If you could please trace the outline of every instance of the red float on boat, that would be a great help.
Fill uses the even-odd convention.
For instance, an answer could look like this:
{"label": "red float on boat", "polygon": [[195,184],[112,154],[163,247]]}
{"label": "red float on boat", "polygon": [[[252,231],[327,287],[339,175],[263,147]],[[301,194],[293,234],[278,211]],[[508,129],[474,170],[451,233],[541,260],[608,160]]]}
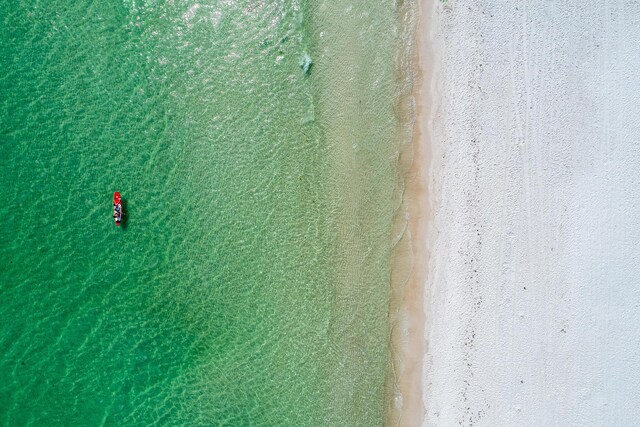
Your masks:
{"label": "red float on boat", "polygon": [[120,226],[122,219],[122,208],[121,197],[119,192],[115,192],[114,194],[113,203],[113,217],[115,221],[116,226]]}

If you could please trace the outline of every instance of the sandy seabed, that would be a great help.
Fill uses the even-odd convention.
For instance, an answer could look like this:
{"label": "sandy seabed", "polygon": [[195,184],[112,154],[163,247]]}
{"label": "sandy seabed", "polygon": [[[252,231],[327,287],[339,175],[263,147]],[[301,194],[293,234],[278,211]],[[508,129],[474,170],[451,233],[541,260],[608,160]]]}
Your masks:
{"label": "sandy seabed", "polygon": [[430,107],[421,109],[422,136],[428,143],[428,191],[431,219],[423,219],[428,248],[421,259],[427,273],[424,290],[425,336],[422,372],[423,424],[440,426],[631,425],[640,417],[640,142],[640,2],[428,0],[423,7],[424,19],[420,30],[428,42],[423,55],[434,71],[426,73],[419,101]]}

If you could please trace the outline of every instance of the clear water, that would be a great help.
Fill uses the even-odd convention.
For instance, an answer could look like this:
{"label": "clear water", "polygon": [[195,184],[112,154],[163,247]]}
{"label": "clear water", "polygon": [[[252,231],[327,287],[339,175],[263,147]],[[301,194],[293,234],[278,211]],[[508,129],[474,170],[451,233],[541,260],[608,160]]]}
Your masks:
{"label": "clear water", "polygon": [[[398,208],[398,156],[408,122],[397,109],[408,86],[399,58],[407,40],[395,1],[222,0],[218,1],[0,1],[0,179],[4,195],[0,209],[3,225],[0,243],[0,425],[381,425],[388,399],[385,383],[389,367],[388,316],[393,218]],[[116,228],[110,215],[113,190],[122,192],[127,216],[122,227]]]}

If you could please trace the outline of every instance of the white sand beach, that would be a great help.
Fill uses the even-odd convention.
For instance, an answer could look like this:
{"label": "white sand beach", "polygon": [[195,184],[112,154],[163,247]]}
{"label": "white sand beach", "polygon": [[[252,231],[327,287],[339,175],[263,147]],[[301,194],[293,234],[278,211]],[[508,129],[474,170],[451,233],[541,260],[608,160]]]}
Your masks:
{"label": "white sand beach", "polygon": [[452,426],[633,425],[640,416],[640,165],[640,2],[434,0],[427,3],[432,13],[421,29],[428,40],[433,73],[426,74],[430,103],[423,119],[431,154],[428,191],[431,216],[426,233],[430,252],[424,297],[426,318],[423,375],[424,426]]}

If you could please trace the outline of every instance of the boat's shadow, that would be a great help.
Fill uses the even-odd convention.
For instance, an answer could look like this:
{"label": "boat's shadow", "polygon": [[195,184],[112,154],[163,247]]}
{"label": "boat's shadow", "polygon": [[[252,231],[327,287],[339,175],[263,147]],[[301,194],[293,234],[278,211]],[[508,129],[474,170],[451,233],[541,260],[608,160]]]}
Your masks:
{"label": "boat's shadow", "polygon": [[127,227],[128,220],[127,201],[125,198],[121,198],[121,207],[122,211],[121,216],[121,226],[124,231]]}

